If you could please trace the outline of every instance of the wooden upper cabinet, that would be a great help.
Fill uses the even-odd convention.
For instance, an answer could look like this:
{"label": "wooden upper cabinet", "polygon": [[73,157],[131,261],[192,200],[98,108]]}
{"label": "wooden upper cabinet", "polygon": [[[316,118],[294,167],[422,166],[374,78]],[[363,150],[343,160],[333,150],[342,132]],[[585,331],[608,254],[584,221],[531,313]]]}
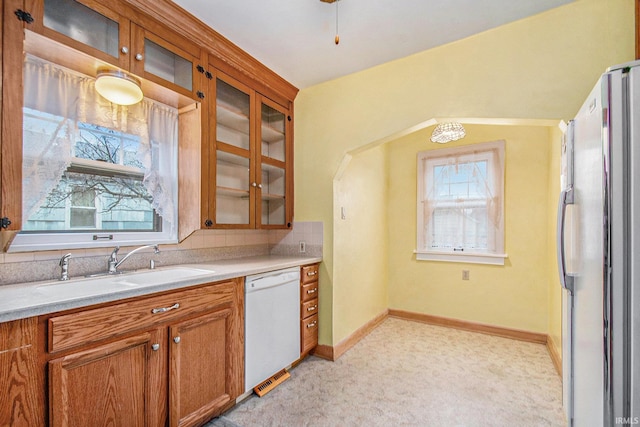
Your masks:
{"label": "wooden upper cabinet", "polygon": [[292,213],[293,175],[292,130],[291,107],[281,105],[260,94],[249,86],[217,70],[210,84],[209,92],[215,99],[215,106],[211,106],[209,124],[211,141],[208,162],[210,181],[206,227],[235,228],[287,228],[291,226]]}
{"label": "wooden upper cabinet", "polygon": [[34,18],[34,22],[28,28],[49,38],[148,80],[195,99],[203,99],[198,68],[202,50],[197,45],[170,31],[160,24],[149,18],[133,11],[121,3],[90,0],[27,0],[27,8]]}

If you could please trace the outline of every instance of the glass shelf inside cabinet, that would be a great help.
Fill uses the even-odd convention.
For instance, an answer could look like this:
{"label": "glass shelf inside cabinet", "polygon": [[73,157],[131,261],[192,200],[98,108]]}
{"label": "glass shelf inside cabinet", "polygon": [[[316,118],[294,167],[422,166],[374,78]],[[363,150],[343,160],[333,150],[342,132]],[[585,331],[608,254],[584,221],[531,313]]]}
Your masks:
{"label": "glass shelf inside cabinet", "polygon": [[218,150],[216,162],[216,223],[221,224],[249,224],[249,214],[250,210],[249,201],[250,191],[249,176],[249,158],[244,157]]}
{"label": "glass shelf inside cabinet", "polygon": [[219,79],[216,82],[216,140],[247,150],[250,150],[250,96]]}
{"label": "glass shelf inside cabinet", "polygon": [[285,114],[267,105],[262,104],[261,109],[261,136],[262,142],[261,147],[262,151],[262,155],[276,160],[285,161],[286,124],[286,119]]}
{"label": "glass shelf inside cabinet", "polygon": [[45,26],[75,40],[99,50],[115,58],[119,58],[119,23],[73,0],[45,0],[43,22]]}
{"label": "glass shelf inside cabinet", "polygon": [[145,61],[144,66],[145,72],[148,72],[191,91],[193,90],[192,73],[193,66],[192,62],[174,53],[150,40],[145,38]]}

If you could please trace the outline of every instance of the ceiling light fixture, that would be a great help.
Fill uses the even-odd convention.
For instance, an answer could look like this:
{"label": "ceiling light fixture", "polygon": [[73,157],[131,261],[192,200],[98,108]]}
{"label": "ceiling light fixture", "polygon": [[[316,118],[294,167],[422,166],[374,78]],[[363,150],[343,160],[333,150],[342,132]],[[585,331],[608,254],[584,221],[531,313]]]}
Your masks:
{"label": "ceiling light fixture", "polygon": [[449,122],[447,123],[441,123],[437,125],[433,132],[431,137],[431,141],[435,143],[445,143],[458,140],[463,138],[466,136],[466,132],[464,128],[461,123],[453,122]]}
{"label": "ceiling light fixture", "polygon": [[334,41],[336,45],[338,45],[340,41],[339,34],[339,23],[338,2],[341,0],[320,0],[321,2],[330,3],[336,3],[336,33]]}
{"label": "ceiling light fixture", "polygon": [[121,105],[132,105],[141,101],[143,97],[140,80],[135,77],[121,71],[113,70],[99,70],[96,77],[95,86],[96,91],[103,97],[113,103]]}

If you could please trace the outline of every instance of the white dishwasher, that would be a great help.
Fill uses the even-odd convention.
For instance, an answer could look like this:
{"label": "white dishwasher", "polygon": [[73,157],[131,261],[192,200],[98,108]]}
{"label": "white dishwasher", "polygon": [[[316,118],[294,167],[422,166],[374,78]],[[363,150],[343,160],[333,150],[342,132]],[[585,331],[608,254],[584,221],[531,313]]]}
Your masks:
{"label": "white dishwasher", "polygon": [[249,391],[262,382],[295,362],[300,356],[300,267],[295,267],[245,277],[245,392]]}

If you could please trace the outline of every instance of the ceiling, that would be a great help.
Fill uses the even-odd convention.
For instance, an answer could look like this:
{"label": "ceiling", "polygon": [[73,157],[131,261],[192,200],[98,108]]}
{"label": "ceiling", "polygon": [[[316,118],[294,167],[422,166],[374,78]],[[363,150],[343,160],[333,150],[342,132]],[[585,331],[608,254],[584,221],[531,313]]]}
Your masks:
{"label": "ceiling", "polygon": [[[332,4],[314,0],[173,0],[178,4],[300,89],[438,46],[569,3],[573,0],[357,0],[341,0]],[[336,7],[338,8],[340,44],[334,45],[336,25]]]}

